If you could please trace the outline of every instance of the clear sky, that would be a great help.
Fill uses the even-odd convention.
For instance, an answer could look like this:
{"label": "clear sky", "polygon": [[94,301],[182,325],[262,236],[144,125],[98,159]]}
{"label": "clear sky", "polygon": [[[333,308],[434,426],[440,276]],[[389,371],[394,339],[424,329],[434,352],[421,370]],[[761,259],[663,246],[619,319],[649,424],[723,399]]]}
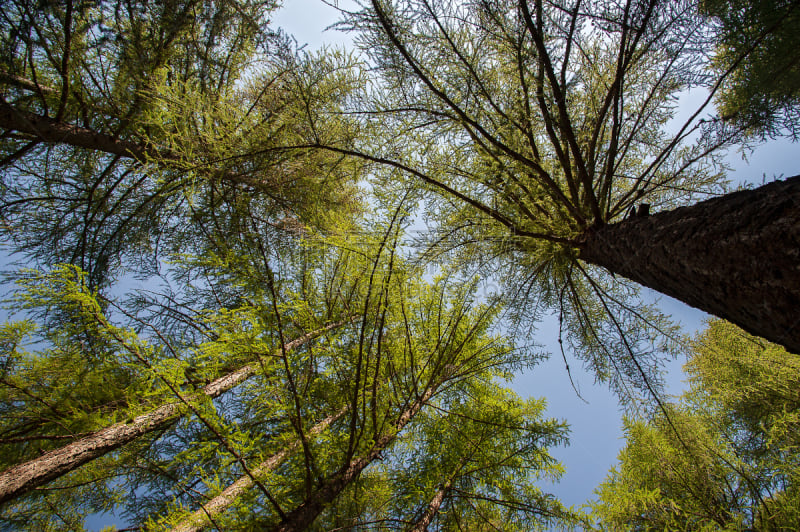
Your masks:
{"label": "clear sky", "polygon": [[[593,489],[603,480],[624,443],[621,427],[621,414],[616,398],[604,386],[594,385],[594,376],[580,370],[576,361],[569,361],[573,378],[587,404],[577,397],[569,381],[557,343],[557,321],[548,319],[540,325],[536,335],[536,341],[553,354],[549,360],[515,379],[513,388],[523,396],[547,397],[548,403],[548,415],[567,421],[571,427],[570,446],[554,449],[553,454],[565,465],[567,472],[559,483],[548,488],[567,505],[579,505],[591,497]],[[296,38],[299,44],[307,44],[309,49],[320,48],[323,44],[347,46],[351,43],[350,35],[327,28],[338,19],[337,10],[320,0],[285,0],[284,6],[273,19],[275,25],[282,27]],[[760,184],[764,175],[768,181],[775,177],[793,175],[797,168],[792,156],[797,147],[786,141],[773,141],[750,154],[745,162],[740,154],[731,154],[728,160],[734,171],[728,175],[732,182]],[[701,327],[705,314],[669,297],[646,290],[644,296],[648,299],[658,299],[662,309],[682,325],[687,333],[691,333]],[[686,360],[679,360],[670,366],[668,380],[669,392],[679,394],[682,387],[681,365]],[[677,119],[690,116],[701,100],[696,96],[682,99]],[[350,0],[341,0],[335,4],[344,9],[353,9],[354,3]]]}

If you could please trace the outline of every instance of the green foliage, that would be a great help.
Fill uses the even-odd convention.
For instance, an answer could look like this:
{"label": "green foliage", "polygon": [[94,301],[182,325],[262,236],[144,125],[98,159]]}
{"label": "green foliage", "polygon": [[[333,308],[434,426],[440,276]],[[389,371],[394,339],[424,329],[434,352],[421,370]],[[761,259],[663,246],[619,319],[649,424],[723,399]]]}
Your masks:
{"label": "green foliage", "polygon": [[[30,493],[5,507],[4,526],[12,528],[25,520],[44,530],[66,525],[77,530],[87,514],[112,510],[156,530],[175,525],[231,484],[251,474],[272,456],[282,457],[271,469],[260,472],[250,487],[213,520],[221,529],[273,526],[352,461],[370,455],[381,440],[389,463],[402,463],[425,483],[433,482],[450,451],[465,456],[463,445],[439,443],[460,416],[478,415],[464,400],[476,397],[486,414],[475,420],[480,453],[467,456],[473,470],[460,481],[471,492],[483,520],[514,519],[522,530],[547,521],[575,518],[531,483],[557,475],[559,470],[546,448],[564,441],[564,425],[541,420],[542,402],[523,402],[492,382],[531,362],[526,352],[491,332],[501,308],[497,301],[476,302],[477,280],[465,280],[452,273],[425,283],[398,253],[400,223],[394,218],[369,233],[313,238],[289,255],[242,253],[259,245],[254,233],[234,245],[241,253],[175,256],[169,269],[185,285],[180,296],[150,291],[123,304],[102,297],[79,268],[65,264],[48,272],[22,271],[12,303],[31,319],[6,325],[3,332],[5,371],[2,383],[4,423],[7,468],[117,422],[130,425],[138,415],[172,403],[179,405],[174,421],[47,484],[56,489]],[[331,508],[349,509],[336,517],[381,515],[385,512],[359,481],[347,487]],[[252,377],[215,400],[199,388],[218,378],[252,365]],[[341,324],[304,346],[291,350],[278,347],[306,331],[317,329],[333,318]],[[392,477],[381,477],[385,460],[365,468],[364,482],[374,479],[394,502]],[[307,436],[321,418],[345,407],[346,411],[316,437]],[[473,484],[494,468],[508,480],[479,490]],[[413,401],[423,396],[422,411],[401,422]],[[442,517],[462,513],[466,521],[471,502],[458,511],[448,510]],[[407,447],[405,433],[428,443]],[[497,435],[496,426],[507,426],[520,434]],[[428,410],[434,406],[454,410],[444,417]]]}
{"label": "green foliage", "polygon": [[[556,526],[564,529],[577,521],[577,515],[564,508],[551,496],[534,487],[537,479],[557,479],[563,469],[547,452],[547,446],[563,443],[566,437],[566,426],[554,420],[543,419],[544,400],[524,400],[493,382],[473,380],[460,385],[457,394],[449,391],[418,416],[417,422],[401,436],[392,453],[388,454],[321,517],[313,530],[328,530],[334,527],[378,527],[388,529],[409,529],[422,518],[437,493],[443,496],[433,510],[431,527],[440,530],[536,530]],[[368,492],[371,503],[365,506],[362,499]]]}
{"label": "green foliage", "polygon": [[779,347],[747,334],[727,322],[716,320],[692,342],[692,357],[686,366],[691,386],[679,403],[667,409],[668,417],[660,415],[649,421],[628,420],[625,427],[628,443],[620,455],[620,463],[597,490],[599,500],[591,506],[600,528],[632,530],[795,530],[799,523],[797,491],[798,477],[798,423],[800,367],[797,357]]}
{"label": "green foliage", "polygon": [[[677,352],[677,330],[628,283],[580,261],[580,246],[591,231],[624,218],[629,209],[647,200],[655,209],[674,207],[696,194],[720,191],[719,153],[740,131],[689,124],[676,135],[666,135],[680,90],[714,84],[704,75],[707,21],[686,3],[438,2],[375,2],[348,17],[368,61],[334,49],[307,55],[266,22],[276,1],[44,2],[17,0],[4,5],[0,43],[0,118],[8,123],[0,143],[2,237],[35,268],[18,274],[18,290],[10,302],[21,318],[0,327],[0,461],[7,470],[109,428],[135,425],[146,414],[170,410],[167,420],[4,504],[1,527],[78,530],[89,514],[109,510],[142,529],[169,529],[193,520],[218,529],[274,529],[295,520],[312,529],[429,527],[440,530],[532,530],[586,526],[585,518],[538,487],[563,473],[548,448],[566,443],[566,424],[544,417],[544,400],[520,399],[501,381],[538,361],[520,334],[545,314],[558,314],[560,342],[632,406],[645,395],[658,397],[660,363]],[[688,528],[789,526],[797,517],[796,459],[796,364],[776,371],[786,356],[749,340],[740,342],[716,325],[695,347],[694,386],[684,405],[663,407],[650,423],[630,421],[623,463],[604,486],[595,512],[611,526]],[[61,132],[58,136],[21,125],[20,116]],[[416,241],[404,232],[419,221],[429,228]],[[121,294],[133,276],[143,281],[143,290]],[[501,285],[499,293],[480,293],[489,278]],[[236,485],[245,486],[228,501],[219,499]]]}
{"label": "green foliage", "polygon": [[703,389],[706,396],[730,416],[728,422],[742,430],[761,435],[764,439],[760,445],[781,448],[787,453],[787,457],[800,451],[798,433],[800,426],[800,391],[797,386],[800,369],[800,361],[781,347],[744,333],[733,325],[722,321],[713,321],[706,332],[693,343],[693,349],[696,354],[687,364],[691,384],[697,389]]}
{"label": "green foliage", "polygon": [[4,412],[0,440],[2,444],[2,465],[6,467],[58,447],[76,435],[97,429],[124,416],[128,407],[144,401],[148,386],[147,380],[113,336],[127,334],[110,326],[100,317],[102,313],[96,295],[85,289],[85,275],[73,267],[65,266],[47,274],[26,271],[19,281],[20,289],[11,302],[15,311],[26,309],[33,315],[46,312],[47,320],[43,325],[31,320],[4,323],[2,330],[2,407]]}

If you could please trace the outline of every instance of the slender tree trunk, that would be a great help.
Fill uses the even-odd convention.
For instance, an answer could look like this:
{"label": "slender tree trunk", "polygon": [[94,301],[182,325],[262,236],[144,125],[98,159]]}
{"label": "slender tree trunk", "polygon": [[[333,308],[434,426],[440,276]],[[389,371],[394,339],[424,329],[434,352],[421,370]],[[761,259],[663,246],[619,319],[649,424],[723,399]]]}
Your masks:
{"label": "slender tree trunk", "polygon": [[[118,139],[109,135],[59,121],[49,117],[37,115],[14,107],[0,99],[0,127],[30,135],[43,143],[52,144],[64,144],[76,147],[103,152],[144,162],[151,158],[165,159],[165,155],[153,147],[149,147],[133,142]],[[166,154],[167,159],[174,158],[174,155]]]}
{"label": "slender tree trunk", "polygon": [[692,205],[644,217],[635,217],[588,232],[579,254],[580,258],[734,323],[749,332],[784,346],[791,352],[800,354],[800,175],[783,181],[777,181],[752,190],[739,191]]}
{"label": "slender tree trunk", "polygon": [[427,532],[429,526],[433,519],[438,513],[446,495],[454,479],[450,479],[447,483],[442,486],[437,490],[420,519],[416,522],[409,532]]}
{"label": "slender tree trunk", "polygon": [[[175,402],[163,405],[152,411],[141,415],[128,422],[120,422],[27,462],[11,467],[0,473],[0,503],[14,499],[87,463],[127,444],[145,434],[167,427],[176,421],[184,412],[183,403]],[[259,363],[253,363],[217,379],[203,388],[202,393],[211,398],[217,397],[257,373],[260,367]],[[289,350],[296,348],[330,330],[343,325],[346,321],[331,324],[302,336],[286,344],[284,349]]]}
{"label": "slender tree trunk", "polygon": [[[254,482],[251,476],[244,475],[172,529],[172,532],[196,532],[211,524],[210,520],[225,511],[236,499],[253,486]],[[276,467],[301,445],[298,439],[289,444],[286,448],[273,455],[259,465],[252,472],[254,477],[262,476]],[[338,412],[322,420],[308,431],[309,436],[319,434],[346,412],[348,408],[343,408]]]}
{"label": "slender tree trunk", "polygon": [[[183,163],[180,155],[171,151],[152,144],[143,144],[119,139],[113,136],[15,108],[0,98],[0,127],[8,131],[15,131],[30,135],[40,142],[47,144],[59,144],[96,151],[131,159],[144,163],[156,161],[166,166],[172,166],[179,169]],[[216,174],[218,178],[231,182],[262,189],[272,190],[277,186],[262,178],[256,178],[243,174],[223,170]]]}
{"label": "slender tree trunk", "polygon": [[52,87],[40,84],[31,80],[0,70],[0,83],[3,83],[34,92],[57,94],[58,90]]}
{"label": "slender tree trunk", "polygon": [[459,476],[462,469],[467,462],[469,458],[468,456],[462,456],[457,466],[444,483],[439,485],[439,487],[420,518],[408,532],[426,532],[433,519],[439,512],[442,504],[447,494],[455,481]]}
{"label": "slender tree trunk", "polygon": [[330,502],[331,502],[374,460],[391,444],[402,430],[419,411],[434,393],[436,387],[429,387],[424,394],[402,413],[392,425],[390,430],[379,437],[375,442],[367,454],[352,461],[332,476],[298,507],[287,515],[283,521],[271,530],[274,532],[299,532],[307,529]]}

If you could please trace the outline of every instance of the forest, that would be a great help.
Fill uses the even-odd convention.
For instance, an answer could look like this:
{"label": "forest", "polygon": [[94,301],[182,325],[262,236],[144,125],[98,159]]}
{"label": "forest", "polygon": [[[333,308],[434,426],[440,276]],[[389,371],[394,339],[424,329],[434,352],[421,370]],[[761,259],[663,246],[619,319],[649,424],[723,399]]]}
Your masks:
{"label": "forest", "polygon": [[[269,531],[796,530],[800,528],[800,225],[800,176],[769,180],[761,186],[731,186],[726,155],[780,139],[800,138],[800,2],[793,0],[363,0],[340,7],[334,27],[352,37],[353,46],[308,49],[272,20],[287,0],[4,0],[0,10],[0,226],[3,322],[0,326],[0,530],[76,530],[135,531],[264,530]],[[577,367],[613,393],[624,416],[625,446],[606,478],[583,505],[566,505],[550,489],[565,472],[554,451],[570,444],[569,420],[547,416],[547,397],[521,396],[509,383],[551,357],[562,361],[569,380]],[[667,295],[713,316],[697,334],[688,334],[645,291]],[[665,367],[683,359],[687,385],[679,397],[666,392]],[[559,345],[549,353],[536,338],[552,322]],[[703,96],[687,114],[681,103],[688,92]]]}

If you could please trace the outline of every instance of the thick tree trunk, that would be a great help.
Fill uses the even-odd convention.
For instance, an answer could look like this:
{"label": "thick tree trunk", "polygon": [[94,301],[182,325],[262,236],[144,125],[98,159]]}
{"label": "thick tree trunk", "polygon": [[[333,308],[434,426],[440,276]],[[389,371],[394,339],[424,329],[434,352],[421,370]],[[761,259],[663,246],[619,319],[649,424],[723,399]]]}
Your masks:
{"label": "thick tree trunk", "polygon": [[420,410],[434,393],[435,389],[431,387],[399,416],[397,420],[392,424],[392,428],[377,439],[367,454],[352,461],[332,476],[298,507],[287,515],[283,521],[271,530],[274,532],[299,532],[307,529],[330,502],[331,502],[374,460],[391,444],[402,430]]}
{"label": "thick tree trunk", "polygon": [[[254,485],[253,477],[245,475],[241,477],[204,505],[172,529],[172,532],[197,532],[210,525],[210,519],[215,517],[225,511],[235,500]],[[287,456],[296,450],[300,445],[300,440],[298,439],[260,464],[252,472],[254,477],[260,477],[272,470],[285,460]],[[344,408],[319,422],[307,432],[311,436],[321,433],[332,423],[341,417],[348,409]]]}
{"label": "thick tree trunk", "polygon": [[[27,462],[11,467],[0,473],[0,503],[14,499],[87,463],[127,444],[145,434],[167,427],[178,419],[184,412],[183,403],[175,402],[163,405],[152,411],[141,415],[128,422],[123,422],[115,424]],[[256,374],[261,365],[253,363],[217,379],[203,388],[202,392],[213,399]],[[284,349],[289,350],[296,348],[328,331],[346,323],[342,321],[324,327],[300,337],[286,344]]]}
{"label": "thick tree trunk", "polygon": [[597,265],[733,323],[752,333],[784,346],[791,352],[800,354],[800,175],[783,181],[773,182],[756,189],[736,192],[688,206],[643,217],[636,217],[589,232],[578,255],[582,260]]}

